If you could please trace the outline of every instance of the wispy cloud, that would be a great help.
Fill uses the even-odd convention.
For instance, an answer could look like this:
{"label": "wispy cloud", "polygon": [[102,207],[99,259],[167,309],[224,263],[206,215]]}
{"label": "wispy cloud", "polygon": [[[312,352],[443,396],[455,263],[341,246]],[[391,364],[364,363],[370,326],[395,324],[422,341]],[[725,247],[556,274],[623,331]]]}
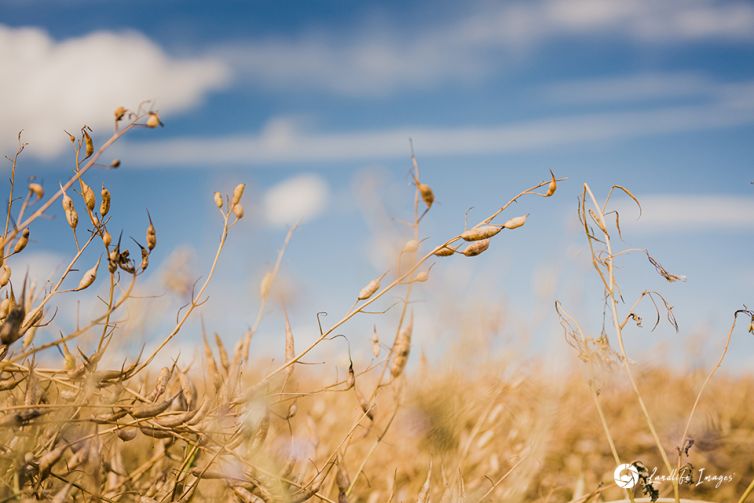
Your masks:
{"label": "wispy cloud", "polygon": [[24,129],[24,139],[32,144],[31,155],[50,157],[64,151],[67,141],[62,129],[74,131],[83,125],[108,127],[112,122],[112,110],[121,105],[134,107],[144,99],[153,99],[160,111],[176,113],[198,104],[210,90],[223,86],[228,81],[229,73],[225,64],[217,59],[205,57],[189,59],[171,57],[147,37],[134,32],[97,32],[84,36],[55,42],[45,30],[34,28],[10,28],[0,24],[0,64],[3,74],[0,84],[0,106],[3,116],[0,126],[0,151],[14,150],[16,135],[20,129]]}
{"label": "wispy cloud", "polygon": [[680,73],[675,74],[650,73],[646,74],[624,75],[560,82],[544,86],[540,95],[551,101],[573,104],[598,103],[634,102],[651,100],[714,96],[725,90],[727,86],[715,82],[706,76],[698,74]]}
{"label": "wispy cloud", "polygon": [[482,2],[465,6],[465,13],[445,22],[412,25],[410,30],[401,30],[383,23],[368,23],[351,30],[341,30],[336,34],[314,31],[273,39],[247,41],[218,47],[217,57],[228,60],[247,84],[271,90],[323,90],[337,94],[357,96],[385,95],[401,89],[419,89],[451,83],[475,81],[493,72],[504,71],[516,61],[516,56],[521,50],[566,37],[599,37],[645,44],[670,44],[697,41],[754,41],[754,5],[742,1],[721,3],[714,0],[667,0],[660,2],[649,0],[532,0],[524,2]]}
{"label": "wispy cloud", "polygon": [[264,196],[263,201],[264,212],[267,221],[274,225],[292,225],[315,218],[326,208],[329,192],[329,187],[322,177],[314,174],[303,174],[288,179],[269,189]]}
{"label": "wispy cloud", "polygon": [[669,133],[707,130],[754,123],[754,83],[733,88],[715,101],[704,105],[653,108],[637,111],[564,116],[492,126],[426,127],[403,126],[389,129],[355,132],[317,132],[304,129],[295,121],[287,119],[274,119],[261,132],[211,138],[206,136],[127,144],[128,157],[131,163],[147,166],[199,166],[229,164],[250,166],[266,164],[300,162],[333,162],[353,160],[374,160],[405,157],[408,138],[414,138],[423,155],[484,154],[522,151],[602,140],[616,140]]}
{"label": "wispy cloud", "polygon": [[[700,232],[725,231],[751,232],[754,227],[754,198],[750,197],[718,194],[681,195],[675,194],[652,194],[639,197],[643,210],[641,218],[637,220],[638,209],[629,202],[619,204],[617,209],[621,214],[621,226],[631,227],[633,232],[657,232],[692,231]],[[748,183],[748,179],[741,182]]]}

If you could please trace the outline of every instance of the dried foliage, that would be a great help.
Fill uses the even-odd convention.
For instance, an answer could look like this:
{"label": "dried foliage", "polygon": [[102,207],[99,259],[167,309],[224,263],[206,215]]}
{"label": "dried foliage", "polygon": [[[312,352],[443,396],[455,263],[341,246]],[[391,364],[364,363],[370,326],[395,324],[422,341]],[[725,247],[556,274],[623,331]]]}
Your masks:
{"label": "dried foliage", "polygon": [[[420,235],[420,224],[435,202],[435,193],[422,176],[412,146],[411,173],[414,196],[410,232],[391,269],[363,277],[365,286],[354,294],[355,302],[337,321],[326,327],[318,315],[319,335],[305,345],[297,340],[277,284],[283,259],[295,228],[289,231],[274,264],[259,283],[259,307],[251,328],[233,344],[218,334],[202,334],[203,359],[191,366],[157,364],[157,357],[184,331],[187,323],[208,300],[206,294],[232,229],[244,215],[242,182],[228,194],[210,194],[221,221],[216,252],[202,282],[180,288],[191,297],[176,315],[174,326],[136,356],[118,366],[103,364],[113,341],[127,337],[120,315],[133,299],[134,288],[159,246],[159,216],[145,215],[144,243],[132,248],[110,221],[119,196],[103,186],[98,195],[85,180],[95,166],[117,168],[122,161],[101,162],[109,146],[133,129],[164,126],[157,112],[143,105],[132,111],[120,106],[114,113],[114,135],[98,146],[94,130],[84,126],[77,137],[69,134],[73,150],[73,174],[50,195],[43,183],[33,180],[17,192],[16,167],[25,143],[10,160],[10,191],[3,234],[0,279],[0,496],[5,500],[182,502],[189,501],[293,502],[474,501],[590,501],[623,494],[609,482],[615,461],[621,459],[609,431],[621,431],[620,443],[630,445],[630,456],[639,458],[658,448],[670,467],[663,428],[684,414],[693,396],[697,397],[677,449],[678,460],[722,468],[738,460],[731,453],[721,460],[717,446],[732,437],[751,443],[752,419],[740,405],[753,402],[754,382],[739,380],[731,398],[717,406],[718,420],[691,439],[692,418],[704,389],[719,403],[727,384],[710,381],[721,360],[695,392],[665,370],[642,376],[655,391],[655,399],[642,400],[622,342],[622,330],[629,321],[642,324],[635,307],[646,298],[677,327],[670,304],[656,291],[646,291],[621,319],[617,310],[622,301],[613,270],[614,254],[604,206],[587,206],[591,191],[586,185],[579,212],[613,320],[620,351],[613,350],[607,333],[590,338],[560,303],[555,304],[569,343],[590,373],[587,387],[575,375],[562,375],[558,386],[535,371],[519,370],[504,378],[498,365],[516,368],[515,361],[479,364],[484,348],[479,347],[463,375],[414,364],[414,290],[428,281],[436,257],[440,268],[482,253],[506,239],[523,239],[528,215],[510,216],[506,210],[526,196],[553,197],[560,181],[554,176],[521,191],[482,221],[430,246]],[[34,248],[34,226],[42,216],[52,216],[60,204],[76,250],[58,279],[41,290],[12,269],[15,256]],[[397,324],[384,316],[363,344],[370,346],[371,362],[349,360],[333,380],[307,371],[305,358],[326,341],[336,340],[353,317],[380,316],[371,310],[399,297]],[[54,298],[104,286],[101,312],[69,332],[38,337],[54,316]],[[286,327],[279,337],[282,360],[272,367],[253,359],[252,340],[271,305],[279,305]],[[625,366],[651,433],[648,437],[634,415],[622,414],[626,389],[609,378],[617,365]],[[653,422],[647,409],[659,407],[656,396],[673,394],[661,404],[666,421]],[[743,479],[714,493],[730,499],[742,490]],[[652,265],[668,282],[682,279],[668,272],[646,252]],[[601,426],[608,435],[610,450],[598,443],[594,433]],[[101,257],[84,265],[85,250],[101,247]],[[588,401],[597,405],[596,417],[582,413]],[[60,364],[45,369],[37,361],[56,359]],[[648,495],[656,497],[652,484],[643,484]],[[749,310],[736,313],[754,319]],[[615,186],[638,202],[626,188]]]}

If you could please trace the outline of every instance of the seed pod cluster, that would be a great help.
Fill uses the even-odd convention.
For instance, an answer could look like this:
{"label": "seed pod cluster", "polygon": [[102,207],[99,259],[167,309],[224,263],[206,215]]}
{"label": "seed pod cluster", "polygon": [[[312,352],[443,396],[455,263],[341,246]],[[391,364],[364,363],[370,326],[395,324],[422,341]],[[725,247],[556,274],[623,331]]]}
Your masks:
{"label": "seed pod cluster", "polygon": [[244,217],[244,209],[241,200],[243,196],[245,188],[245,184],[240,182],[234,189],[233,194],[231,200],[231,209],[238,220]]}

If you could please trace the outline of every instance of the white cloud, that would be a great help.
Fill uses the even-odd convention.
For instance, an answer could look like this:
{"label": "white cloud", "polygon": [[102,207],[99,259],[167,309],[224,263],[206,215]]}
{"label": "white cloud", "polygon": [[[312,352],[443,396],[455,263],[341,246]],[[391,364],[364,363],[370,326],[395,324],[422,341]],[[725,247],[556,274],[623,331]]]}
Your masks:
{"label": "white cloud", "polygon": [[145,36],[132,32],[97,32],[61,41],[53,40],[47,32],[36,28],[12,28],[0,25],[0,64],[3,74],[0,84],[0,106],[3,116],[0,126],[0,150],[5,151],[14,150],[17,132],[24,128],[24,139],[31,143],[30,154],[45,157],[59,154],[68,144],[62,129],[74,131],[86,123],[94,128],[100,138],[106,137],[112,124],[112,111],[118,106],[136,107],[143,100],[151,99],[162,112],[178,112],[198,104],[208,91],[223,86],[230,77],[226,65],[213,58],[184,59],[171,57]]}
{"label": "white cloud", "polygon": [[274,225],[290,225],[315,218],[326,208],[329,194],[328,184],[319,176],[312,174],[303,174],[288,179],[269,189],[263,199],[264,212],[267,220]]}
{"label": "white cloud", "polygon": [[625,112],[615,112],[565,116],[491,126],[467,126],[436,128],[406,126],[372,131],[322,133],[304,129],[294,121],[282,119],[274,120],[258,134],[242,134],[212,138],[204,136],[128,144],[129,159],[145,166],[205,166],[209,164],[234,164],[251,165],[299,162],[329,162],[353,160],[368,161],[406,156],[408,138],[413,138],[423,155],[484,154],[523,151],[604,140],[615,140],[661,134],[722,128],[754,123],[754,83],[725,87],[717,99],[703,105],[654,108]]}
{"label": "white cloud", "polygon": [[410,25],[412,30],[400,30],[383,23],[371,23],[333,35],[319,31],[307,33],[294,37],[249,41],[219,48],[217,56],[230,62],[251,85],[273,90],[314,89],[355,96],[386,95],[398,89],[423,89],[444,84],[473,81],[513,63],[522,48],[564,37],[603,37],[633,41],[641,44],[684,43],[700,40],[754,41],[754,5],[742,1],[722,3],[710,0],[532,0],[524,2],[481,2],[470,6],[464,3],[464,14],[444,23]]}
{"label": "white cloud", "polygon": [[[754,197],[713,194],[685,195],[661,194],[639,196],[643,210],[641,218],[637,220],[638,211],[633,203],[621,202],[617,207],[621,214],[621,227],[631,228],[632,232],[662,232],[685,231],[707,232],[714,231],[729,231],[750,232],[754,227]],[[750,180],[741,180],[742,184],[748,184]]]}

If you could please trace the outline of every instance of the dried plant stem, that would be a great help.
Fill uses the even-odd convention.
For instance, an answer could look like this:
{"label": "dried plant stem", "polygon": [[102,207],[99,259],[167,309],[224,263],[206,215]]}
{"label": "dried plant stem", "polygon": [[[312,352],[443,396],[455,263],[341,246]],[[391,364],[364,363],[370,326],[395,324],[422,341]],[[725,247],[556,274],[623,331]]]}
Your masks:
{"label": "dried plant stem", "polygon": [[[672,472],[673,468],[663,446],[642,396],[630,366],[629,359],[625,348],[621,323],[619,319],[615,289],[615,281],[613,255],[610,234],[604,229],[602,233],[608,256],[605,260],[607,271],[607,283],[606,281],[608,303],[610,308],[613,325],[617,338],[622,356],[621,361],[655,443],[668,473]],[[602,223],[603,229],[605,220],[603,210],[597,202],[589,186],[585,182],[584,187],[584,195],[582,199],[582,206],[586,212],[586,195],[588,194],[593,204],[598,217]],[[592,248],[593,263],[596,269],[601,273],[598,260]],[[678,486],[674,484],[675,500],[679,501]],[[586,216],[584,216],[584,223],[586,226]],[[591,247],[591,238],[589,241]]]}

